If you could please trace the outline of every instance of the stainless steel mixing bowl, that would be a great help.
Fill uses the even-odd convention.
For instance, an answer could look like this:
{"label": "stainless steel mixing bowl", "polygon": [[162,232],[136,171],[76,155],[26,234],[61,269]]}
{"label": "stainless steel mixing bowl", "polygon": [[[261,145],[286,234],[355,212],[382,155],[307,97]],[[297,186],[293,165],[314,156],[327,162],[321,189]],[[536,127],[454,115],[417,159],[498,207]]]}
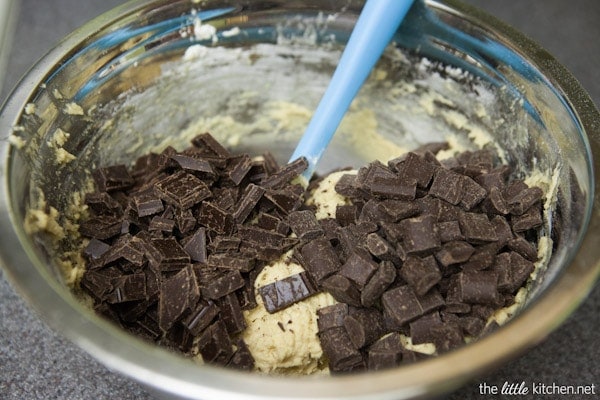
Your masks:
{"label": "stainless steel mixing bowl", "polygon": [[[75,245],[47,234],[54,229],[51,221],[37,231],[24,228],[28,210],[36,207],[51,217],[50,205],[57,210],[59,219],[73,214],[74,193],[82,192],[92,167],[126,160],[149,149],[186,142],[179,133],[200,117],[232,116],[238,123],[252,121],[270,100],[292,102],[313,109],[363,3],[351,0],[342,6],[332,1],[132,1],[94,20],[65,39],[38,62],[17,87],[0,113],[0,170],[3,184],[0,194],[0,257],[9,277],[34,308],[56,329],[109,367],[135,379],[162,395],[198,399],[299,398],[392,399],[428,397],[447,392],[533,347],[561,323],[586,296],[600,273],[600,200],[595,192],[600,174],[600,116],[592,101],[571,75],[546,52],[514,30],[484,14],[454,1],[418,3],[394,40],[409,58],[385,56],[380,66],[386,78],[367,87],[361,95],[365,103],[371,102],[384,137],[410,147],[439,137],[408,129],[421,121],[419,116],[402,114],[388,99],[390,85],[417,75],[420,56],[471,72],[497,96],[486,111],[495,118],[476,121],[494,132],[494,144],[503,150],[518,174],[526,174],[534,170],[557,171],[557,203],[546,213],[545,231],[554,241],[552,257],[531,287],[523,311],[491,335],[442,356],[392,370],[348,376],[292,377],[261,376],[196,364],[130,336],[94,314],[70,291],[58,260]],[[273,119],[265,126],[227,137],[239,149],[257,153],[269,148],[283,159],[290,154],[299,132]],[[358,152],[354,143],[343,137],[333,144],[322,170],[365,162],[371,155]],[[464,84],[463,96],[454,103],[457,111],[471,117],[482,98],[470,95],[483,87],[442,66],[438,72]],[[65,149],[77,158],[57,164],[56,144],[51,142],[57,128],[70,133]],[[181,61],[188,48],[202,43],[187,53],[191,63]],[[201,27],[215,26],[216,34]],[[492,124],[503,117],[505,124]]]}

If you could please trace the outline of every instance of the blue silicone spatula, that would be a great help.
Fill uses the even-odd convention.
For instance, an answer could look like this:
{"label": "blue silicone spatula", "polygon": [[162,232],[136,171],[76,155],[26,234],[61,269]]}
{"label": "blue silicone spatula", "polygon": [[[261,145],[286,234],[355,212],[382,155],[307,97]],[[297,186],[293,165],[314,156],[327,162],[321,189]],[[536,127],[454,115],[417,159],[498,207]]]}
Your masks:
{"label": "blue silicone spatula", "polygon": [[368,0],[363,8],[327,89],[320,102],[305,132],[290,159],[291,162],[303,156],[308,160],[308,167],[301,176],[308,182],[312,176],[318,163],[352,101],[368,76],[415,0]]}

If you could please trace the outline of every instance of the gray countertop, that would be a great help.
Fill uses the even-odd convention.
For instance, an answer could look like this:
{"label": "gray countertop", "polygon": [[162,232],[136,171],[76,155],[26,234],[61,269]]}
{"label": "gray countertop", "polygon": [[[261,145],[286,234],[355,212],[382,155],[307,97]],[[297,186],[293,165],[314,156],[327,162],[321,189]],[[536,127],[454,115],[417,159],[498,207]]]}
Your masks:
{"label": "gray countertop", "polygon": [[[65,339],[50,330],[16,293],[0,269],[0,399],[151,399],[150,394],[137,384],[108,370]],[[467,2],[485,9],[533,38],[569,68],[591,95],[596,104],[600,104],[600,23],[600,0],[506,0],[502,1],[482,0],[468,0]],[[505,382],[517,382],[571,385],[595,385],[596,394],[600,393],[600,333],[600,287],[596,286],[584,304],[559,328],[544,341],[518,359],[489,374],[474,380],[450,397],[454,399],[485,398],[478,391],[481,383],[500,386]],[[48,49],[62,37],[96,15],[122,2],[117,0],[21,0],[15,32],[0,97],[1,104],[22,74]],[[533,396],[510,396],[522,398],[540,398]]]}

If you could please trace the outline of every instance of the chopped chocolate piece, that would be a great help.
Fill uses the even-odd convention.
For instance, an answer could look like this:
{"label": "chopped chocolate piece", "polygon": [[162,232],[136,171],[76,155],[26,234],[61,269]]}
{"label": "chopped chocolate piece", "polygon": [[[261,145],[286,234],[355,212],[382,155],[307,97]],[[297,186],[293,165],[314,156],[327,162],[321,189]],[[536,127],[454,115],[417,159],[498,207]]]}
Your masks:
{"label": "chopped chocolate piece", "polygon": [[435,311],[435,312],[425,315],[409,323],[410,329],[410,336],[413,344],[417,344],[430,343],[434,341],[435,337],[432,333],[432,328],[441,325],[442,323],[439,312]]}
{"label": "chopped chocolate piece", "polygon": [[243,223],[246,219],[252,212],[262,197],[265,192],[265,189],[251,183],[245,189],[240,200],[236,209],[233,213],[233,216],[237,223]]}
{"label": "chopped chocolate piece", "polygon": [[281,167],[272,153],[268,151],[267,151],[262,154],[265,169],[268,174],[273,174],[278,171]]}
{"label": "chopped chocolate piece", "polygon": [[399,175],[404,181],[415,181],[418,187],[423,188],[428,187],[432,179],[436,169],[436,166],[425,160],[425,158],[413,152],[409,152],[406,157],[400,169],[398,169]]}
{"label": "chopped chocolate piece", "polygon": [[467,316],[460,317],[458,322],[464,333],[472,337],[476,337],[480,335],[483,330],[485,325],[485,321],[479,318],[467,315]]}
{"label": "chopped chocolate piece", "polygon": [[374,371],[382,370],[399,366],[402,360],[402,356],[405,349],[402,345],[400,338],[400,333],[395,332],[381,338],[370,347],[368,351],[368,369]]}
{"label": "chopped chocolate piece", "polygon": [[239,339],[236,343],[236,349],[227,366],[232,368],[244,371],[250,371],[254,368],[255,361],[251,353],[243,339]]}
{"label": "chopped chocolate piece", "polygon": [[304,262],[303,266],[315,282],[319,283],[339,270],[341,265],[337,255],[330,241],[324,238],[318,238],[304,245],[301,249],[302,258]]}
{"label": "chopped chocolate piece", "polygon": [[225,272],[218,274],[209,280],[201,280],[199,283],[200,288],[203,296],[209,299],[217,299],[235,291],[236,290],[241,288],[245,285],[245,281],[239,270],[229,270]]}
{"label": "chopped chocolate piece", "polygon": [[204,226],[209,230],[213,231],[219,234],[229,235],[234,231],[235,223],[233,215],[225,210],[212,203],[204,201],[201,206],[197,218],[198,223]]}
{"label": "chopped chocolate piece", "polygon": [[155,192],[161,199],[182,209],[188,209],[211,196],[211,192],[209,188],[205,183],[195,176],[182,170],[172,174],[156,183],[154,187]]}
{"label": "chopped chocolate piece", "polygon": [[356,183],[357,176],[353,174],[345,174],[340,177],[334,188],[336,192],[342,195],[347,197],[352,198],[360,197],[361,190],[357,188]]}
{"label": "chopped chocolate piece", "polygon": [[224,173],[227,182],[236,186],[240,184],[246,175],[248,174],[252,167],[252,160],[247,154],[243,154],[229,159]]}
{"label": "chopped chocolate piece", "polygon": [[220,311],[218,307],[211,300],[207,301],[200,301],[190,315],[183,319],[182,324],[193,336],[197,336],[212,323],[212,321],[216,318]]}
{"label": "chopped chocolate piece", "polygon": [[177,270],[190,263],[190,257],[177,241],[174,237],[162,239],[152,239],[147,248],[148,253],[146,255],[150,262],[150,264],[162,271],[168,271]]}
{"label": "chopped chocolate piece", "polygon": [[421,296],[425,294],[442,279],[442,275],[433,256],[429,256],[424,259],[416,256],[408,256],[399,272],[400,276],[410,285],[417,294]]}
{"label": "chopped chocolate piece", "polygon": [[366,307],[372,307],[389,286],[393,283],[396,278],[396,269],[392,263],[388,261],[383,261],[371,278],[364,287],[361,293],[361,304]]}
{"label": "chopped chocolate piece", "polygon": [[149,227],[149,231],[158,231],[168,233],[172,233],[175,226],[175,221],[170,219],[163,218],[158,216],[154,216],[150,222]]}
{"label": "chopped chocolate piece", "polygon": [[209,266],[217,268],[237,270],[241,272],[249,272],[254,268],[255,264],[254,259],[246,257],[240,253],[236,253],[232,254],[228,253],[218,253],[216,254],[212,254],[208,256],[207,263]]}
{"label": "chopped chocolate piece", "polygon": [[514,293],[530,276],[534,269],[534,264],[515,251],[511,251],[510,253],[502,253],[497,256],[492,270],[498,274],[498,290],[507,293]]}
{"label": "chopped chocolate piece", "polygon": [[517,237],[508,241],[507,245],[509,249],[514,251],[518,253],[526,259],[533,262],[537,260],[538,256],[537,251],[534,245],[521,236],[517,236]]}
{"label": "chopped chocolate piece", "polygon": [[95,193],[89,193],[85,195],[85,203],[96,215],[101,214],[109,214],[118,215],[122,213],[122,205],[113,198],[112,196],[105,192],[97,192]]}
{"label": "chopped chocolate piece", "polygon": [[183,247],[184,251],[189,255],[191,260],[195,262],[205,262],[207,258],[206,239],[206,230],[204,227],[200,227],[185,243]]}
{"label": "chopped chocolate piece", "polygon": [[92,176],[99,190],[108,192],[120,190],[129,188],[134,184],[134,180],[129,173],[127,169],[124,165],[115,165],[97,169],[93,171]]}
{"label": "chopped chocolate piece", "polygon": [[319,338],[324,352],[329,360],[331,373],[346,372],[354,371],[357,368],[364,368],[364,362],[363,357],[359,351],[355,348],[346,331],[345,328],[333,328],[319,333]]}
{"label": "chopped chocolate piece", "polygon": [[543,196],[543,192],[540,188],[536,187],[529,187],[512,196],[508,198],[507,202],[513,215],[521,215],[531,208],[534,204],[539,203]]}
{"label": "chopped chocolate piece", "polygon": [[86,291],[99,300],[104,300],[108,294],[112,292],[114,288],[112,283],[115,278],[107,274],[106,274],[104,270],[87,270],[83,276],[81,281],[81,285]]}
{"label": "chopped chocolate piece", "polygon": [[492,266],[496,253],[496,247],[494,246],[490,247],[490,245],[485,245],[476,248],[473,254],[466,263],[465,262],[462,266],[463,271],[472,271],[483,270],[488,268]]}
{"label": "chopped chocolate piece", "polygon": [[242,332],[246,327],[246,322],[237,296],[234,292],[215,300],[220,310],[220,319],[224,322],[227,332],[232,335]]}
{"label": "chopped chocolate piece", "polygon": [[238,187],[219,187],[221,188],[213,187],[213,196],[215,204],[221,209],[233,212],[233,207],[237,205],[238,199]]}
{"label": "chopped chocolate piece", "polygon": [[208,133],[204,133],[199,135],[192,139],[192,144],[197,148],[212,154],[220,158],[227,158],[232,157],[228,150],[223,147],[213,136]]}
{"label": "chopped chocolate piece", "polygon": [[[120,299],[114,302],[113,307],[119,315],[119,317],[123,322],[134,323],[144,315],[149,306],[149,302],[144,300],[145,291],[142,291],[141,280],[135,283],[137,284],[127,286],[136,286],[138,289],[129,289],[131,297],[127,296],[131,300],[125,301]],[[113,299],[115,299],[124,293],[124,290],[117,294],[117,288],[113,294]],[[134,297],[138,297],[138,299],[133,300]],[[107,299],[110,304],[111,299]],[[126,277],[122,277],[118,279],[123,279]]]}
{"label": "chopped chocolate piece", "polygon": [[434,228],[434,218],[429,215],[425,215],[402,220],[400,224],[402,231],[402,235],[404,248],[408,254],[428,254],[440,248],[441,243],[438,235]]}
{"label": "chopped chocolate piece", "polygon": [[246,242],[266,247],[269,246],[280,246],[285,238],[285,236],[275,232],[262,229],[256,226],[248,226],[238,225],[238,234],[244,243]]}
{"label": "chopped chocolate piece", "polygon": [[344,320],[349,312],[348,305],[344,303],[338,303],[333,305],[327,306],[317,310],[317,323],[319,332],[323,332],[329,329],[336,328],[344,326]]}
{"label": "chopped chocolate piece", "polygon": [[209,247],[210,251],[214,253],[221,253],[236,252],[239,250],[241,242],[241,238],[234,236],[217,236],[210,242]]}
{"label": "chopped chocolate piece", "polygon": [[276,172],[265,179],[261,182],[261,186],[270,189],[281,189],[289,182],[294,178],[301,174],[308,166],[308,162],[304,156],[293,161],[282,167]]}
{"label": "chopped chocolate piece", "polygon": [[229,362],[234,352],[232,344],[224,323],[222,320],[217,320],[203,332],[199,339],[198,348],[204,362],[212,364],[225,365]]}
{"label": "chopped chocolate piece", "polygon": [[353,252],[348,258],[340,270],[339,274],[353,281],[357,285],[359,289],[362,289],[378,268],[377,264],[369,258],[361,256],[359,253]]}
{"label": "chopped chocolate piece", "polygon": [[303,300],[317,293],[317,289],[310,280],[305,272],[302,272],[261,287],[259,289],[266,310],[270,313],[274,313],[288,307],[293,304]]}
{"label": "chopped chocolate piece", "polygon": [[460,214],[459,219],[461,230],[469,243],[476,244],[481,244],[483,243],[497,241],[498,239],[497,235],[493,226],[486,215],[472,212],[468,212]]}
{"label": "chopped chocolate piece", "polygon": [[295,211],[290,213],[287,218],[287,221],[293,233],[301,240],[312,240],[317,238],[323,236],[324,232],[318,222],[314,213],[308,210],[301,211]]}
{"label": "chopped chocolate piece", "polygon": [[460,298],[463,302],[471,304],[493,304],[498,300],[499,295],[497,287],[498,281],[498,276],[495,272],[489,271],[471,271],[469,272],[462,272],[458,274],[458,282]]}
{"label": "chopped chocolate piece", "polygon": [[152,215],[160,213],[164,210],[164,206],[162,200],[158,197],[151,191],[145,191],[138,194],[133,197],[133,204],[137,213],[138,217],[143,217]]}
{"label": "chopped chocolate piece", "polygon": [[98,260],[110,249],[110,245],[106,244],[106,243],[94,238],[93,237],[83,251],[83,254],[90,260]]}
{"label": "chopped chocolate piece", "polygon": [[362,348],[369,345],[381,337],[385,332],[383,317],[380,311],[374,308],[350,308],[350,314],[344,317],[344,326],[355,348],[361,349]]}
{"label": "chopped chocolate piece", "polygon": [[528,185],[522,180],[520,178],[509,183],[506,187],[504,191],[504,195],[506,199],[510,199],[516,196],[522,191],[528,189]]}
{"label": "chopped chocolate piece", "polygon": [[263,229],[271,231],[276,231],[279,233],[284,234],[278,231],[279,226],[283,221],[279,218],[277,216],[262,212],[260,212],[256,222],[256,226]]}
{"label": "chopped chocolate piece", "polygon": [[416,181],[405,181],[401,178],[392,174],[391,176],[374,176],[372,182],[368,182],[368,190],[375,196],[389,199],[412,200],[416,197]]}
{"label": "chopped chocolate piece", "polygon": [[382,200],[379,204],[379,210],[384,219],[391,222],[396,222],[406,218],[412,217],[417,215],[420,211],[419,206],[412,201],[408,201],[398,200],[388,199],[390,200]]}
{"label": "chopped chocolate piece", "polygon": [[487,191],[475,181],[471,178],[467,176],[463,176],[462,181],[462,185],[463,191],[461,199],[459,204],[466,210],[470,210],[480,203],[481,201],[485,199],[487,195]]}
{"label": "chopped chocolate piece", "polygon": [[358,216],[358,209],[356,205],[352,204],[350,205],[337,205],[336,210],[335,217],[340,226],[344,227],[356,223]]}
{"label": "chopped chocolate piece", "polygon": [[192,211],[190,209],[182,210],[177,207],[175,214],[175,220],[180,233],[185,234],[189,232],[195,228],[197,222],[193,215]]}
{"label": "chopped chocolate piece", "polygon": [[434,337],[433,342],[435,345],[438,353],[443,353],[456,348],[464,344],[464,337],[462,333],[462,330],[458,324],[454,323],[447,323],[438,325],[431,328],[431,332]]}
{"label": "chopped chocolate piece", "polygon": [[141,267],[144,262],[144,245],[140,239],[124,236],[114,243],[110,250],[106,253],[103,259],[104,265],[106,265],[121,260],[126,260],[137,267]]}
{"label": "chopped chocolate piece", "polygon": [[464,241],[452,241],[444,244],[439,251],[435,253],[435,257],[440,264],[445,267],[461,263],[467,262],[475,250],[470,244]]}
{"label": "chopped chocolate piece", "polygon": [[435,224],[438,234],[442,243],[450,242],[451,241],[464,240],[464,237],[460,229],[460,225],[458,221],[447,221],[443,222],[439,222]]}
{"label": "chopped chocolate piece", "polygon": [[499,215],[495,215],[490,221],[496,233],[497,239],[495,243],[496,247],[499,249],[506,245],[514,236],[510,226],[508,222],[505,217]]}
{"label": "chopped chocolate piece", "polygon": [[494,186],[489,189],[489,192],[486,200],[483,204],[483,209],[488,213],[492,213],[496,214],[505,215],[509,213],[509,207],[506,201],[502,192],[498,187]]}
{"label": "chopped chocolate piece", "polygon": [[511,220],[512,226],[513,231],[518,232],[523,232],[541,226],[543,222],[540,207],[535,204],[522,214],[512,216]]}
{"label": "chopped chocolate piece", "polygon": [[361,295],[358,289],[350,280],[343,276],[338,274],[335,274],[321,282],[321,287],[332,295],[336,300],[353,306],[360,307],[361,303],[360,299]]}
{"label": "chopped chocolate piece", "polygon": [[289,187],[284,188],[279,190],[267,190],[264,196],[267,199],[279,210],[285,215],[300,208],[302,204],[302,197],[296,194],[294,190]]}
{"label": "chopped chocolate piece", "polygon": [[390,330],[397,330],[401,329],[403,325],[423,315],[423,311],[415,293],[409,286],[401,286],[389,290],[383,293],[382,297],[381,297],[386,325]]}
{"label": "chopped chocolate piece", "polygon": [[79,226],[79,231],[82,235],[100,240],[107,240],[121,233],[122,220],[118,218],[110,216],[100,216],[98,217],[93,217],[83,222]]}
{"label": "chopped chocolate piece", "polygon": [[159,326],[163,331],[167,331],[172,327],[174,323],[181,319],[185,312],[189,310],[193,305],[189,303],[190,298],[189,293],[195,278],[191,268],[183,268],[181,271],[169,278],[163,279],[160,286],[160,295],[158,305],[158,310]]}
{"label": "chopped chocolate piece", "polygon": [[189,156],[181,154],[175,154],[169,157],[178,163],[182,169],[195,173],[200,173],[200,177],[213,177],[216,175],[214,170],[210,162],[202,158]]}
{"label": "chopped chocolate piece", "polygon": [[366,242],[366,246],[369,252],[375,257],[380,260],[385,261],[390,261],[399,264],[400,260],[395,250],[389,242],[376,233],[371,233],[367,235]]}
{"label": "chopped chocolate piece", "polygon": [[159,155],[155,153],[148,153],[137,158],[132,169],[131,174],[135,179],[143,178],[153,173],[158,170],[158,163]]}
{"label": "chopped chocolate piece", "polygon": [[429,190],[429,194],[438,198],[444,200],[453,205],[458,205],[463,196],[463,177],[459,174],[443,168],[438,168],[433,179],[433,181]]}

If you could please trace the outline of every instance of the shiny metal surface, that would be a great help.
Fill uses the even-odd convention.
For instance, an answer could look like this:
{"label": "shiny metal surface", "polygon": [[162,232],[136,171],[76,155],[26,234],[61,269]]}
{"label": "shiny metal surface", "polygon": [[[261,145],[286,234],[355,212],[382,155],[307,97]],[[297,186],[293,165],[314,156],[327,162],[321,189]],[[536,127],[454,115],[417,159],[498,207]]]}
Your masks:
{"label": "shiny metal surface", "polygon": [[[533,113],[551,106],[561,118],[557,122],[552,114],[540,113],[536,116],[546,123],[560,124],[561,130],[555,136],[565,135],[566,146],[560,149],[580,172],[576,180],[584,195],[584,211],[573,210],[573,227],[565,232],[567,244],[555,258],[554,269],[527,310],[501,330],[483,340],[439,358],[392,371],[349,377],[292,379],[240,374],[215,368],[194,366],[186,361],[133,339],[88,312],[67,291],[44,260],[39,248],[22,230],[22,200],[28,196],[27,162],[4,140],[0,142],[2,183],[0,202],[0,254],[9,276],[22,291],[31,304],[45,315],[49,323],[108,366],[161,391],[187,398],[250,398],[254,397],[305,398],[412,398],[439,394],[459,386],[473,376],[501,364],[536,343],[562,322],[585,296],[600,273],[600,251],[595,244],[600,240],[599,197],[593,192],[598,185],[600,150],[600,118],[594,105],[570,74],[537,46],[506,26],[461,4],[449,2],[444,5],[432,2],[427,5],[447,26],[456,27],[476,38],[487,38],[523,57],[531,68],[513,75],[514,69],[497,70],[498,65],[489,62],[490,54],[477,60],[480,43],[470,41],[461,49],[450,51],[438,41],[416,42],[423,50],[429,44],[431,53],[481,73],[486,79],[507,79],[526,86],[531,82],[530,72],[535,74],[536,91],[524,93]],[[27,102],[34,101],[51,112],[51,98],[46,94],[59,87],[63,96],[75,99],[86,107],[109,98],[133,85],[144,86],[153,80],[153,68],[143,69],[147,73],[134,76],[121,74],[143,53],[151,59],[153,45],[168,37],[169,30],[179,30],[189,11],[189,2],[174,2],[155,13],[158,2],[139,2],[135,1],[99,18],[69,37],[44,58],[19,86],[0,115],[0,132],[7,132],[20,122],[21,111]],[[215,19],[215,24],[223,23],[222,27],[239,25],[244,18]],[[276,20],[280,15],[272,9],[265,9],[260,21]],[[346,29],[359,7],[358,1],[347,10]],[[219,3],[217,15],[229,6],[228,2],[205,2],[205,9]],[[444,29],[433,33],[444,41],[455,32]],[[441,28],[427,19],[428,25],[413,28],[434,30]],[[66,57],[74,54],[81,56],[66,63]],[[331,2],[316,2],[327,9]],[[39,84],[45,81],[46,90],[39,90]],[[570,248],[580,247],[575,257]],[[586,158],[588,153],[593,155],[593,161]],[[580,229],[589,223],[588,230]]]}

